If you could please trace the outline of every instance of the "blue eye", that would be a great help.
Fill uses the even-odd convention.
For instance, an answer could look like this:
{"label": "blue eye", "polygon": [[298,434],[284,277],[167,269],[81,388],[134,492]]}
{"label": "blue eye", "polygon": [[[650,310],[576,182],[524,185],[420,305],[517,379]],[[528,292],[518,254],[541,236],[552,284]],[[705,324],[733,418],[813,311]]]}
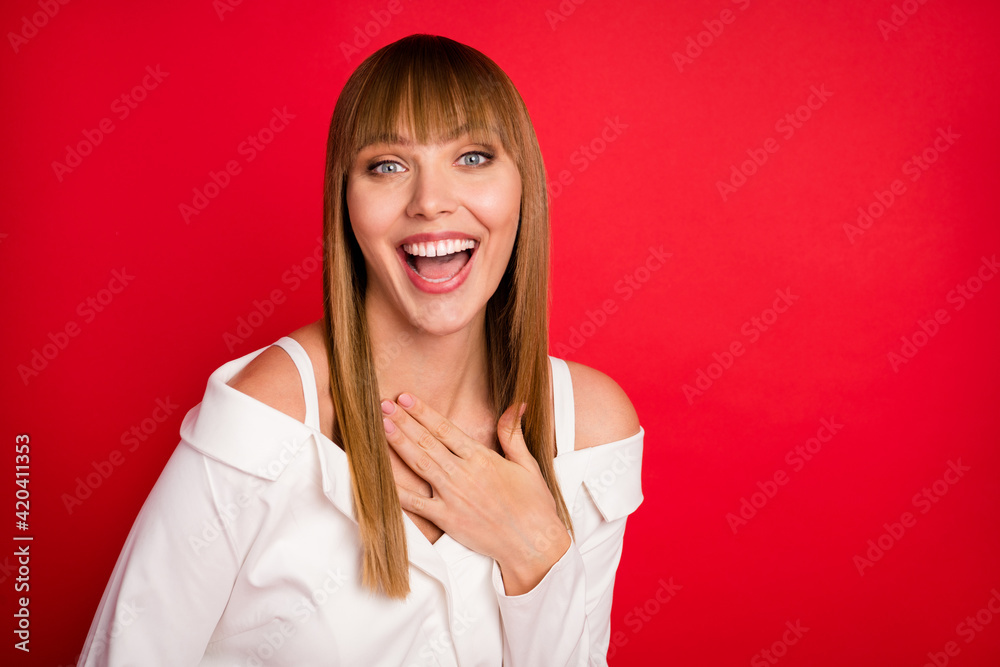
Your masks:
{"label": "blue eye", "polygon": [[369,171],[378,174],[391,174],[400,173],[402,169],[401,165],[397,162],[389,160],[385,160],[374,163],[368,167]]}
{"label": "blue eye", "polygon": [[463,154],[460,158],[460,163],[464,166],[476,167],[481,166],[493,158],[493,155],[484,151],[475,151]]}

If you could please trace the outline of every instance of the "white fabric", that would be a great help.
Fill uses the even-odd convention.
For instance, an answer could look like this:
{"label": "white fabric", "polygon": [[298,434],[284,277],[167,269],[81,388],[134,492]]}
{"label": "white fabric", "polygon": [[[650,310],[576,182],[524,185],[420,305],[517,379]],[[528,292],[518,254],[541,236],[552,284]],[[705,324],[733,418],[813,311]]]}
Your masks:
{"label": "white fabric", "polygon": [[426,665],[527,667],[606,664],[613,585],[627,516],[641,504],[640,472],[643,434],[574,452],[572,388],[567,363],[551,356],[558,453],[554,467],[573,519],[576,539],[536,588],[520,596],[505,596],[499,569],[493,560],[468,549],[445,534],[433,546],[407,517],[411,593],[403,602],[369,594],[360,584],[360,546],[345,452],[319,432],[315,385],[310,358],[296,341],[287,337],[278,341],[300,368],[307,407],[304,424],[225,384],[265,348],[225,364],[211,375],[203,401],[187,414],[181,427],[181,440],[137,517],[105,591],[80,658],[79,665],[204,666],[309,665],[392,666]]}

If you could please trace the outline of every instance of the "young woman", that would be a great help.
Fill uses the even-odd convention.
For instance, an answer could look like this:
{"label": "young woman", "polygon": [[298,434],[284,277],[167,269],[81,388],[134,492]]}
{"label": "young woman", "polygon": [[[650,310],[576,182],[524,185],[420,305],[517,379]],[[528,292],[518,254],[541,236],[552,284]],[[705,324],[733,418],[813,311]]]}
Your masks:
{"label": "young woman", "polygon": [[482,665],[539,666],[604,664],[609,641],[612,592],[627,516],[639,506],[643,431],[629,399],[613,380],[595,369],[547,356],[548,219],[543,163],[525,106],[509,78],[484,54],[446,38],[416,34],[384,47],[358,66],[338,99],[330,129],[325,184],[324,318],[212,373],[203,401],[185,417],[180,442],[135,522],[101,602],[80,661],[80,665]]}

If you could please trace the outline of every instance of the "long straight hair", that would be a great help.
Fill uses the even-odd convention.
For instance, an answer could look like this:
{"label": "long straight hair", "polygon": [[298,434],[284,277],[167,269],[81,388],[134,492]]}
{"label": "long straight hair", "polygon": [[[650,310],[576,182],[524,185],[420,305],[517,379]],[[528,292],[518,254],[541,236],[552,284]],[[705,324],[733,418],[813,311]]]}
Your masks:
{"label": "long straight hair", "polygon": [[549,226],[543,161],[526,107],[510,79],[494,62],[473,48],[440,36],[412,35],[384,47],[369,56],[348,79],[338,99],[330,125],[324,188],[324,317],[336,438],[347,454],[352,477],[353,497],[363,551],[363,586],[392,598],[404,598],[409,591],[407,546],[403,518],[381,418],[380,397],[364,305],[367,281],[364,259],[352,229],[346,202],[347,175],[361,147],[393,137],[404,126],[415,143],[428,143],[453,135],[459,128],[468,131],[473,141],[498,140],[517,165],[522,184],[518,231],[506,271],[486,307],[485,324],[489,393],[495,422],[509,404],[526,403],[522,429],[527,446],[538,463],[564,524],[572,531],[570,515],[558,487],[553,464],[555,453],[553,416],[549,398],[548,319]]}

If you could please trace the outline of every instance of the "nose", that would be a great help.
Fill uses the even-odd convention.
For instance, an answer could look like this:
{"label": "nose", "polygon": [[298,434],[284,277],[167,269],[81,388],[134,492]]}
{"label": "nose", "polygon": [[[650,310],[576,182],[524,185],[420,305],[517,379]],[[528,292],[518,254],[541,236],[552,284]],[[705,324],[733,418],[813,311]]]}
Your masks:
{"label": "nose", "polygon": [[407,213],[410,217],[428,220],[433,220],[445,214],[455,211],[457,204],[454,188],[447,170],[432,164],[419,166],[412,181],[412,195],[407,206]]}

